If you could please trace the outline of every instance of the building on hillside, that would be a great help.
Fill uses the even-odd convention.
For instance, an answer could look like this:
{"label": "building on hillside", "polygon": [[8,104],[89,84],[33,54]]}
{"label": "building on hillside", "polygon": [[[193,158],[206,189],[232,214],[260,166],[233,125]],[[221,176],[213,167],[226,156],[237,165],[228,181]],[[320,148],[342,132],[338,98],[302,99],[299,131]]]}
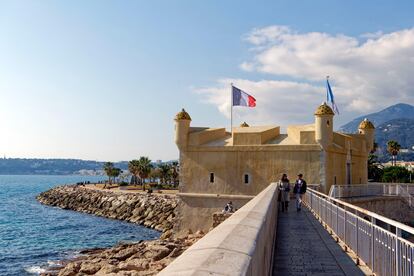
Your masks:
{"label": "building on hillside", "polygon": [[[396,161],[396,166],[400,166],[405,168],[411,172],[413,172],[414,170],[414,161]],[[392,162],[391,161],[381,164],[385,167],[388,167],[393,166]]]}
{"label": "building on hillside", "polygon": [[373,146],[375,129],[372,123],[366,119],[359,124],[359,134],[346,134],[333,131],[334,111],[324,102],[314,112],[315,124],[288,126],[286,134],[281,134],[279,126],[250,126],[244,122],[240,127],[233,127],[233,136],[223,128],[190,127],[191,117],[184,109],[175,116],[175,140],[180,152],[180,178],[179,195],[182,200],[178,209],[182,224],[177,231],[188,230],[208,230],[212,224],[212,213],[221,210],[225,203],[231,200],[235,206],[239,208],[268,185],[279,179],[282,173],[287,173],[292,183],[295,179],[297,174],[302,173],[309,184],[319,184],[321,192],[328,193],[332,184],[356,184],[367,183],[367,157]]}

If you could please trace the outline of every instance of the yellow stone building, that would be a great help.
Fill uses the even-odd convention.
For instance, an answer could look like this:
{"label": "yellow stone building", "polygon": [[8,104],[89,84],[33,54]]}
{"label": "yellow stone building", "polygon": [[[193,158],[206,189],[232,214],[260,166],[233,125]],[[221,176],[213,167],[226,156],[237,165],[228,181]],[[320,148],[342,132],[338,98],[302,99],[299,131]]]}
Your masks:
{"label": "yellow stone building", "polygon": [[181,199],[179,212],[182,222],[177,231],[188,230],[208,230],[212,224],[212,213],[221,210],[227,201],[232,200],[235,207],[239,208],[251,198],[272,182],[277,181],[282,173],[286,173],[293,183],[297,174],[302,173],[308,184],[319,184],[321,192],[328,193],[332,184],[356,184],[367,183],[367,157],[373,146],[375,129],[372,123],[365,119],[359,126],[359,134],[344,134],[333,131],[334,111],[324,102],[314,112],[315,120],[314,124],[295,126],[287,126],[287,134],[281,134],[279,126],[248,126],[245,122],[239,127],[233,127],[233,136],[223,128],[190,127],[191,117],[184,109],[175,116],[175,140],[180,152],[180,180],[179,195]]}

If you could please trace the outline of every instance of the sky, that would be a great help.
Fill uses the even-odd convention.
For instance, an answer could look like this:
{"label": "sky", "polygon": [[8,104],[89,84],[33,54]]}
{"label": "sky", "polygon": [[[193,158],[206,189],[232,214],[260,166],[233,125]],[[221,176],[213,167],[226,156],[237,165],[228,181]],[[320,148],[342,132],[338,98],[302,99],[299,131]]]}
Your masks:
{"label": "sky", "polygon": [[190,1],[107,1],[103,0],[39,1],[0,0],[0,156],[28,158],[75,158],[106,161],[130,160],[142,156],[164,160],[178,159],[178,151],[174,143],[174,115],[184,107],[192,117],[191,126],[230,127],[230,82],[257,98],[257,108],[234,107],[234,125],[245,121],[251,125],[281,125],[313,123],[313,111],[326,98],[325,77],[329,76],[340,114],[335,116],[335,128],[358,116],[377,111],[400,102],[414,104],[414,16],[414,1],[236,1],[230,0]]}

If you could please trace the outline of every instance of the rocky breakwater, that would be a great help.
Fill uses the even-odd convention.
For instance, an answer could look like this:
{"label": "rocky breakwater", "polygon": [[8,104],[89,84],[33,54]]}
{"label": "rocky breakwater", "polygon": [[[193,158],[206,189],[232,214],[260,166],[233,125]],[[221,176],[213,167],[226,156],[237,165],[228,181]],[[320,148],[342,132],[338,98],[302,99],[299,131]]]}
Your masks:
{"label": "rocky breakwater", "polygon": [[46,276],[105,275],[155,275],[171,262],[196,241],[205,234],[201,232],[193,233],[189,232],[185,237],[176,238],[172,236],[175,217],[175,209],[177,205],[177,198],[173,195],[134,193],[128,193],[100,190],[70,185],[56,187],[40,194],[37,198],[41,203],[109,218],[118,219],[143,225],[163,232],[159,240],[139,241],[141,242],[116,245],[110,248],[94,249],[87,249],[81,252],[80,256],[71,260],[62,260],[60,264],[52,268],[46,268],[47,272],[41,274]]}
{"label": "rocky breakwater", "polygon": [[161,239],[167,238],[171,236],[175,217],[175,209],[177,205],[177,198],[173,195],[134,193],[126,193],[91,189],[80,186],[67,185],[65,186],[59,186],[42,193],[37,196],[37,200],[44,204],[91,214],[108,218],[117,219],[139,224],[163,232]]}

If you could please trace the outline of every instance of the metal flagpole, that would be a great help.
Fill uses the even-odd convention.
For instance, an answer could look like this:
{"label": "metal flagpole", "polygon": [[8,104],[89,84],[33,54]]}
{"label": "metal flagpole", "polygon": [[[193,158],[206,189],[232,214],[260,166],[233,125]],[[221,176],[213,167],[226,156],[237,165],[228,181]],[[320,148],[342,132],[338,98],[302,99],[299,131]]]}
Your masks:
{"label": "metal flagpole", "polygon": [[231,104],[230,102],[231,106],[231,125],[230,127],[231,137],[233,137],[233,128],[232,130],[233,122],[233,83],[231,83]]}

